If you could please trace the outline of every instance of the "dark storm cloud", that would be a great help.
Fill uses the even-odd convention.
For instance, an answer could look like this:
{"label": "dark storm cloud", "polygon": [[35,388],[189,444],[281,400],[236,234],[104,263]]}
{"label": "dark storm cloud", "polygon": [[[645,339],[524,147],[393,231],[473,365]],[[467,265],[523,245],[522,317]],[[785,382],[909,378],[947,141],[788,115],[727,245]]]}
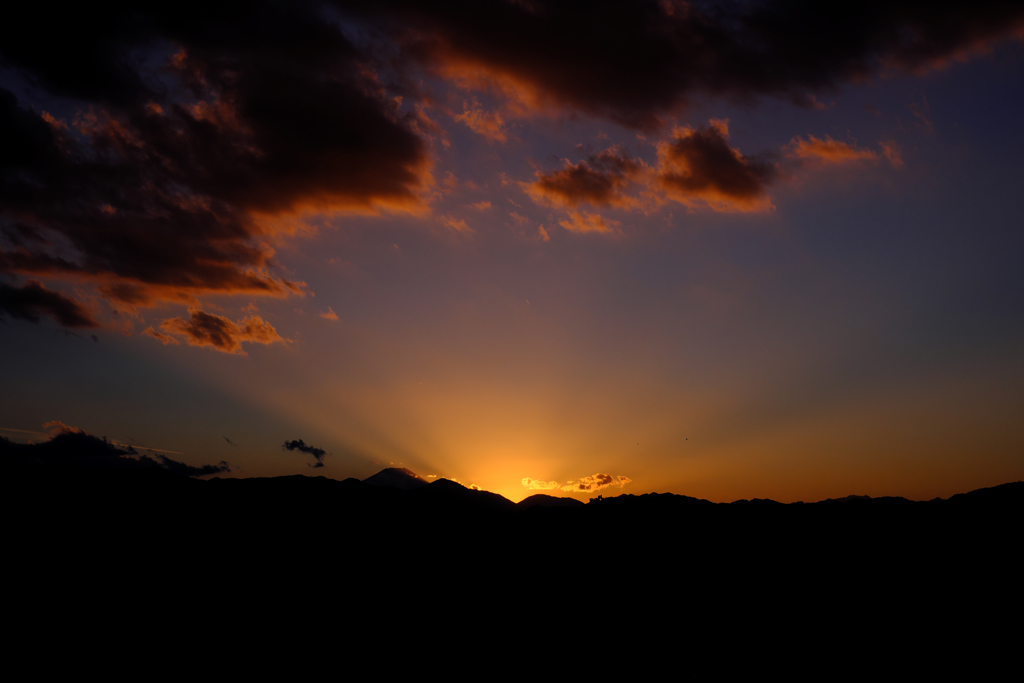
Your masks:
{"label": "dark storm cloud", "polygon": [[126,308],[159,300],[191,301],[200,293],[244,293],[283,296],[300,291],[301,285],[272,275],[270,239],[285,228],[274,220],[307,209],[371,210],[381,205],[413,207],[426,172],[426,148],[409,121],[383,92],[366,60],[317,3],[202,5],[176,3],[123,12],[121,8],[90,5],[55,13],[44,8],[0,28],[0,63],[19,71],[49,103],[64,102],[69,111],[56,115],[0,89],[0,222],[6,242],[0,241],[0,270],[93,282],[107,298]]}
{"label": "dark storm cloud", "polygon": [[338,2],[371,21],[384,24],[410,57],[437,67],[440,73],[481,81],[480,69],[486,77],[505,79],[505,91],[525,88],[537,91],[526,96],[542,106],[544,99],[633,126],[656,126],[660,116],[695,98],[710,95],[746,100],[760,96],[776,96],[812,105],[812,93],[831,90],[847,82],[868,78],[888,66],[909,69],[927,68],[1021,29],[1024,5],[1010,0],[984,2],[899,0],[833,4],[804,0],[710,2],[671,0],[544,1],[470,0],[436,3],[395,0],[391,2]]}
{"label": "dark storm cloud", "polygon": [[36,281],[30,280],[20,288],[0,283],[0,315],[6,314],[14,318],[37,322],[41,315],[49,316],[66,328],[94,328],[99,326],[80,303],[59,293],[46,288]]}
{"label": "dark storm cloud", "polygon": [[89,434],[81,430],[66,427],[52,436],[48,441],[37,444],[24,444],[13,442],[4,437],[0,437],[0,468],[6,472],[17,471],[23,472],[44,471],[54,474],[81,472],[125,471],[157,467],[185,476],[195,477],[231,471],[227,462],[214,465],[191,466],[159,454],[153,456],[141,455],[131,446],[122,446]]}
{"label": "dark storm cloud", "polygon": [[[653,127],[694,98],[723,97],[744,101],[767,95],[812,104],[812,96],[879,73],[883,68],[930,68],[1021,29],[1024,6],[1019,2],[879,1],[840,5],[800,0],[748,2],[464,0],[442,3],[296,0],[292,2],[153,3],[126,10],[120,4],[24,5],[17,20],[0,23],[0,67],[16,74],[14,90],[0,89],[0,272],[89,283],[117,308],[126,309],[168,301],[197,305],[200,295],[241,293],[282,297],[300,293],[304,285],[281,277],[273,259],[273,244],[306,211],[374,211],[382,207],[422,210],[421,192],[430,181],[426,118],[416,107],[434,97],[419,81],[430,72],[459,88],[491,90],[513,103],[520,113],[546,109],[575,110],[638,127]],[[626,172],[590,162],[537,180],[550,201],[616,203]],[[693,173],[663,181],[684,193],[711,190],[742,204],[770,180],[764,168],[748,163],[729,177]],[[466,124],[502,137],[484,124],[500,115],[467,105]],[[710,164],[714,141],[697,137],[678,153],[691,160],[703,149]],[[596,219],[580,216],[579,229],[601,229]]]}
{"label": "dark storm cloud", "polygon": [[297,450],[312,455],[316,460],[316,464],[311,467],[318,468],[323,467],[323,459],[327,453],[323,449],[305,444],[303,440],[292,440],[284,442],[282,449],[293,451]]}

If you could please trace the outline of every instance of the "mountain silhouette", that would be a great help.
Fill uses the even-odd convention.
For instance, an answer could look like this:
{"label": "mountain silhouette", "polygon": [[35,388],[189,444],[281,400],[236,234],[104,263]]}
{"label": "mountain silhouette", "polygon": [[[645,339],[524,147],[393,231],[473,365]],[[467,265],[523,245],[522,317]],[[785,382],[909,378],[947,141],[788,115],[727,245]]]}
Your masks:
{"label": "mountain silhouette", "polygon": [[[1,441],[0,513],[9,521],[3,550],[13,558],[11,585],[32,587],[32,595],[101,596],[104,610],[117,601],[170,614],[177,606],[210,603],[249,622],[271,604],[304,605],[311,624],[328,611],[380,634],[409,620],[418,630],[447,633],[435,610],[409,611],[421,598],[432,597],[463,606],[461,627],[470,635],[491,637],[505,626],[517,633],[538,631],[534,609],[568,609],[585,616],[567,629],[587,642],[637,637],[636,652],[653,646],[671,652],[681,638],[698,646],[702,637],[732,643],[798,634],[857,640],[864,632],[895,644],[907,640],[908,623],[937,642],[981,632],[1011,653],[1013,630],[985,632],[992,608],[1011,614],[1019,580],[1019,527],[1024,515],[1024,482],[1014,482],[930,501],[861,497],[787,504],[759,498],[722,503],[667,492],[593,497],[588,503],[539,493],[515,504],[502,496],[443,479],[428,483],[406,468],[388,468],[365,480],[302,476],[200,479],[179,468],[149,465],[118,445],[80,436],[63,438],[44,448]],[[338,594],[305,601],[295,596],[327,587],[339,580]],[[684,615],[666,627],[666,614]],[[889,619],[896,605],[903,617]],[[523,605],[526,621],[515,620]],[[124,569],[146,567],[138,575]]]}
{"label": "mountain silhouette", "polygon": [[409,491],[430,484],[418,475],[407,468],[387,468],[368,478],[363,480],[363,483],[369,484],[375,486],[390,487],[399,489],[405,491]]}
{"label": "mountain silhouette", "polygon": [[[310,616],[328,610],[377,633],[409,621],[419,631],[446,628],[431,609],[427,621],[408,608],[428,596],[466,606],[461,616],[468,632],[493,634],[488,624],[514,622],[516,609],[527,606],[529,629],[536,629],[534,607],[578,610],[585,617],[571,628],[587,635],[593,609],[615,616],[616,624],[601,627],[616,638],[645,633],[644,646],[670,650],[679,638],[732,637],[738,632],[761,637],[799,625],[843,637],[845,625],[871,624],[872,639],[880,630],[895,643],[906,637],[906,619],[879,618],[895,606],[959,633],[940,617],[952,600],[969,614],[971,629],[984,622],[981,605],[994,605],[1012,615],[1008,601],[1019,584],[1019,524],[1024,515],[1024,481],[927,502],[882,498],[785,504],[762,499],[720,503],[674,494],[621,495],[581,502],[537,493],[517,505],[502,496],[443,479],[427,484],[410,472],[396,468],[368,479],[412,483],[411,490],[357,480],[302,476],[198,479],[165,468],[89,469],[87,477],[27,466],[0,481],[0,514],[10,521],[3,550],[16,559],[12,586],[32,586],[40,596],[57,589],[138,603],[141,594],[147,609],[213,601],[238,593],[232,613],[248,619],[267,610],[266,593],[282,604],[307,604]],[[311,601],[295,597],[326,587],[338,580],[342,589]],[[685,615],[679,623],[665,625],[668,614]],[[146,567],[137,577],[124,568]]]}
{"label": "mountain silhouette", "polygon": [[831,499],[827,499],[828,501],[837,502],[849,502],[861,500],[869,500],[872,498],[870,496],[862,495],[849,495],[841,498]]}
{"label": "mountain silhouette", "polygon": [[515,509],[516,505],[511,501],[498,494],[481,490],[468,488],[457,482],[447,479],[439,479],[426,486],[417,488],[410,492],[412,500],[438,511],[454,512],[461,510],[466,511],[500,513],[509,512]]}
{"label": "mountain silhouette", "polygon": [[585,506],[581,501],[567,497],[558,497],[545,494],[535,494],[524,499],[515,505],[520,510],[530,509],[535,507],[544,508],[579,508]]}

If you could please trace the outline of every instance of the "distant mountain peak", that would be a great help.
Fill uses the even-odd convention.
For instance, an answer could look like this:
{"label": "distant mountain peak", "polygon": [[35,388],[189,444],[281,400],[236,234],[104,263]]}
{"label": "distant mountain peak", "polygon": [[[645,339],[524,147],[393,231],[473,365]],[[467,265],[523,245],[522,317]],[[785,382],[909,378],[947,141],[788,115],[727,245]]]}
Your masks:
{"label": "distant mountain peak", "polygon": [[860,500],[871,500],[871,497],[866,495],[849,495],[844,497],[835,499],[827,499],[836,502],[848,502]]}
{"label": "distant mountain peak", "polygon": [[427,486],[418,488],[411,496],[422,501],[429,501],[430,505],[453,506],[457,507],[468,504],[479,510],[489,510],[493,512],[501,512],[515,509],[515,504],[499,494],[475,488],[470,488],[454,480],[443,478],[438,478]]}
{"label": "distant mountain peak", "polygon": [[471,489],[456,481],[445,478],[439,478],[432,482],[436,489],[453,488],[469,490]]}
{"label": "distant mountain peak", "polygon": [[407,468],[401,468],[389,467],[362,481],[365,483],[376,486],[391,487],[406,491],[415,489],[429,484],[429,482]]}
{"label": "distant mountain peak", "polygon": [[534,494],[524,499],[515,505],[520,509],[529,509],[534,507],[551,508],[579,508],[584,507],[584,502],[568,497],[558,497],[545,494]]}

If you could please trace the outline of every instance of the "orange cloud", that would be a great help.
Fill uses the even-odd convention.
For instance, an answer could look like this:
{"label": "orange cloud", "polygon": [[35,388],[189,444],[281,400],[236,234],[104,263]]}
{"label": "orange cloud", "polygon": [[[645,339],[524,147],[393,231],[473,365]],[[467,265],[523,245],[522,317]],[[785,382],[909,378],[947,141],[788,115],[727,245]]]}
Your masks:
{"label": "orange cloud", "polygon": [[653,167],[629,158],[614,147],[574,164],[567,162],[564,168],[549,172],[537,172],[534,182],[519,184],[537,204],[568,208],[568,215],[560,223],[565,229],[579,233],[612,233],[617,222],[597,214],[576,210],[580,204],[615,207],[620,209],[650,211],[671,200],[689,207],[724,212],[750,212],[774,209],[768,190],[770,186],[808,163],[840,164],[858,161],[876,161],[884,155],[895,168],[903,165],[899,150],[892,141],[880,143],[881,152],[825,137],[796,137],[781,150],[748,157],[730,145],[728,121],[712,119],[705,128],[682,127],[673,130],[671,139],[657,144],[658,163]]}
{"label": "orange cloud", "polygon": [[894,141],[882,141],[879,144],[885,157],[888,159],[893,168],[901,168],[904,164],[900,149]]}
{"label": "orange cloud", "polygon": [[559,222],[562,227],[569,231],[581,234],[590,233],[610,234],[614,231],[613,226],[618,225],[618,222],[610,219],[606,221],[601,215],[594,213],[586,213],[582,214],[575,210],[568,211],[568,220],[564,220]]}
{"label": "orange cloud", "polygon": [[474,233],[474,231],[464,220],[455,218],[454,216],[447,215],[440,217],[441,223],[455,233],[467,235]]}
{"label": "orange cloud", "polygon": [[561,487],[561,491],[578,493],[587,492],[595,492],[609,487],[616,486],[620,489],[632,481],[630,478],[623,476],[614,477],[608,474],[599,473],[594,475],[586,477],[573,481],[569,481],[566,485]]}
{"label": "orange cloud", "polygon": [[686,127],[673,129],[673,141],[660,143],[658,147],[659,165],[657,171],[657,185],[667,198],[690,207],[702,206],[717,211],[761,211],[773,208],[766,189],[779,175],[776,165],[767,161],[745,156],[729,145],[728,120],[711,120],[707,127],[697,129]]}
{"label": "orange cloud", "polygon": [[442,184],[447,188],[446,192],[450,193],[456,189],[459,183],[457,176],[451,171],[446,171],[442,179]]}
{"label": "orange cloud", "polygon": [[[451,46],[436,40],[422,42],[419,47],[432,53],[430,59],[433,63],[433,69],[440,77],[462,90],[485,93],[501,101],[504,118],[527,118],[541,112],[554,113],[560,109],[549,95],[543,93],[527,78],[520,78],[509,71],[472,58],[466,58],[452,51]],[[464,109],[472,110],[471,104],[464,103]]]}
{"label": "orange cloud", "polygon": [[318,316],[328,320],[334,321],[338,321],[339,317],[335,313],[331,307],[329,307],[327,312],[322,312],[318,314]]}
{"label": "orange cloud", "polygon": [[[222,352],[240,355],[247,355],[241,348],[241,342],[252,342],[266,344],[285,341],[277,332],[274,327],[258,316],[251,316],[239,322],[234,322],[225,317],[206,313],[194,308],[189,308],[190,319],[175,318],[163,321],[159,327],[168,333],[183,336],[190,346],[209,346]],[[155,332],[149,336],[161,338]]]}
{"label": "orange cloud", "polygon": [[599,205],[627,206],[636,203],[623,192],[643,170],[643,164],[618,153],[617,149],[613,148],[575,164],[567,163],[565,168],[551,173],[537,173],[537,181],[523,185],[527,193],[537,202],[572,207],[584,202]]}
{"label": "orange cloud", "polygon": [[789,152],[791,156],[801,159],[818,161],[831,164],[838,164],[861,160],[874,160],[878,158],[877,153],[867,149],[860,149],[855,146],[840,141],[836,141],[826,135],[824,139],[819,139],[809,135],[807,141],[795,136],[789,146]]}
{"label": "orange cloud", "polygon": [[728,121],[712,119],[705,128],[675,128],[670,141],[661,142],[657,147],[659,160],[656,168],[631,159],[614,147],[575,164],[567,163],[563,169],[551,172],[538,172],[533,183],[519,183],[525,192],[537,203],[569,208],[568,215],[559,224],[566,229],[578,233],[593,232],[611,234],[618,222],[597,214],[578,211],[576,207],[582,203],[645,211],[656,208],[669,199],[692,208],[704,208],[716,211],[761,211],[773,208],[766,188],[781,175],[776,163],[761,158],[745,156],[728,144]]}
{"label": "orange cloud", "polygon": [[464,103],[465,112],[455,116],[454,120],[467,126],[475,132],[483,136],[492,142],[506,142],[507,138],[504,128],[505,122],[501,114],[497,112],[485,112],[477,101],[473,99],[472,103]]}
{"label": "orange cloud", "polygon": [[524,477],[521,482],[524,487],[531,490],[552,490],[560,488],[560,484],[556,481],[551,481],[549,482],[534,480],[528,477]]}

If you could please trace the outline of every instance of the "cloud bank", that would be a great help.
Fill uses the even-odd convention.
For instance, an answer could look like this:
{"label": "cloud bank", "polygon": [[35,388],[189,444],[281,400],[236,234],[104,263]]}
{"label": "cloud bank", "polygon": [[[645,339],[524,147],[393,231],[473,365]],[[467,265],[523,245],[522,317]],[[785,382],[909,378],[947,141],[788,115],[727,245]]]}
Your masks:
{"label": "cloud bank", "polygon": [[691,103],[714,96],[745,103],[760,97],[774,97],[814,107],[814,95],[833,91],[846,83],[863,81],[889,69],[921,71],[986,49],[993,41],[1020,33],[1024,10],[1018,2],[1000,1],[969,3],[947,0],[923,4],[912,0],[872,1],[840,6],[804,0],[779,0],[760,2],[693,0],[598,0],[594,2],[539,0],[524,2],[461,0],[444,3],[400,1],[338,3],[352,16],[372,26],[396,46],[406,65],[425,68],[468,89],[488,90],[509,100],[508,111],[574,110],[636,128],[656,129],[667,117]]}

